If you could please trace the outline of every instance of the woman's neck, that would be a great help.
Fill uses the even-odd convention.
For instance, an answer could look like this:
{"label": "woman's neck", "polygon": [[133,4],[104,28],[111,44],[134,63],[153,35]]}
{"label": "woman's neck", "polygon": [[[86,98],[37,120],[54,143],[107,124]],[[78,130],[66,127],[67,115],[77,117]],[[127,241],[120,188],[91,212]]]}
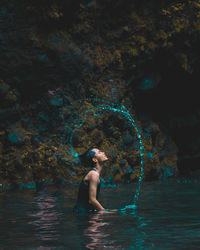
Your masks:
{"label": "woman's neck", "polygon": [[101,166],[98,162],[94,168],[95,170],[96,168],[96,170],[99,174],[100,175],[102,168],[102,164]]}

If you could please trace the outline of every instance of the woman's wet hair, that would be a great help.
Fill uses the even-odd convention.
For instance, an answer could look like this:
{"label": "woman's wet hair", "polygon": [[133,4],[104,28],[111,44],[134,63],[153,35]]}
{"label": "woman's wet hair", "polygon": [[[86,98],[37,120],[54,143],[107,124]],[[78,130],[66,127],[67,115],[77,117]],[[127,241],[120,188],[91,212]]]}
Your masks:
{"label": "woman's wet hair", "polygon": [[95,162],[91,159],[94,157],[95,153],[96,152],[92,150],[96,147],[90,147],[86,152],[81,155],[80,156],[81,164],[86,167],[88,166],[89,167],[93,167],[95,166]]}

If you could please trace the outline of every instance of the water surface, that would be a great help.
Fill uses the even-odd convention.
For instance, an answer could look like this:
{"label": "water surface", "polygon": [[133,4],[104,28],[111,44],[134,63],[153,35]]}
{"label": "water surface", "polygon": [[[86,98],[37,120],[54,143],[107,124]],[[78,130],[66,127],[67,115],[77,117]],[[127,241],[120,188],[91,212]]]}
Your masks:
{"label": "water surface", "polygon": [[77,187],[70,185],[63,185],[59,187],[49,186],[38,192],[34,190],[8,191],[0,193],[0,249],[200,249],[200,194],[199,181],[191,180],[177,181],[172,180],[165,182],[159,182],[143,183],[136,209],[120,210],[133,201],[136,184],[121,185],[117,187],[108,187],[101,189],[100,200],[104,207],[112,209],[119,209],[114,213],[99,213],[83,216],[75,216],[72,212],[72,208],[76,201]]}

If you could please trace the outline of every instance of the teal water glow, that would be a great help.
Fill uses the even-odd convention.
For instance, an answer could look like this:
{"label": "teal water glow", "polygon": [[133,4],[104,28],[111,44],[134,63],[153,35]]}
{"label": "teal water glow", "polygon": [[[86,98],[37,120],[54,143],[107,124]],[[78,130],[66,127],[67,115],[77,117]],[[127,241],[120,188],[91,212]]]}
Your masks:
{"label": "teal water glow", "polygon": [[[82,127],[84,123],[85,123],[88,116],[91,115],[98,117],[98,114],[102,114],[104,112],[108,112],[108,111],[116,113],[119,113],[121,117],[122,118],[129,121],[136,132],[140,147],[140,164],[141,162],[140,175],[137,187],[132,204],[130,205],[125,206],[122,210],[122,212],[127,209],[135,209],[136,207],[136,203],[139,197],[140,192],[143,178],[144,170],[144,147],[142,141],[141,135],[136,125],[135,121],[125,106],[123,105],[120,106],[116,104],[110,104],[104,102],[104,101],[100,101],[103,103],[97,104],[92,108],[82,111],[80,109],[80,116],[79,114],[77,121],[72,125],[74,125],[72,130],[71,128],[71,134],[68,138],[68,140],[71,146],[71,153],[75,158],[79,155],[75,152],[72,141],[74,132]],[[83,102],[81,101],[79,100],[79,102]]]}
{"label": "teal water glow", "polygon": [[[153,182],[146,182],[142,187],[138,204],[136,210],[127,209],[123,214],[119,211],[112,213],[94,213],[88,216],[78,217],[72,214],[73,207],[77,199],[77,194],[78,188],[71,184],[59,186],[48,186],[44,189],[37,192],[33,189],[23,190],[16,192],[14,191],[0,192],[0,249],[57,249],[61,250],[68,249],[121,249],[148,250],[195,249],[199,249],[200,207],[200,190],[199,188],[200,180],[182,179],[179,180],[171,179],[164,182],[159,181]],[[137,185],[135,182],[130,184],[122,184],[114,190],[109,187],[105,187],[100,201],[108,208],[114,208],[119,209],[129,203],[130,198]]]}

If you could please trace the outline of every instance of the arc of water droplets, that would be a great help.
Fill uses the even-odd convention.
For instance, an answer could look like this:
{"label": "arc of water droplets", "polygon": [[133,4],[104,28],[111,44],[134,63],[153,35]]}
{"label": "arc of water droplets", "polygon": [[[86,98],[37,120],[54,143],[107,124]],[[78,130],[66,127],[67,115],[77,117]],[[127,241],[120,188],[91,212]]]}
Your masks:
{"label": "arc of water droplets", "polygon": [[[134,127],[139,141],[140,149],[141,164],[140,175],[138,182],[138,185],[134,196],[133,203],[132,205],[128,205],[124,207],[126,208],[121,209],[122,212],[126,210],[127,209],[133,209],[136,207],[136,203],[139,197],[141,187],[143,178],[144,170],[144,147],[142,141],[141,136],[134,120],[128,111],[123,104],[120,108],[116,108],[106,104],[102,104],[98,106],[90,109],[86,111],[85,112],[84,119],[83,117],[82,121],[78,127],[77,125],[75,129],[79,129],[83,124],[86,120],[86,116],[89,112],[94,111],[100,111],[109,110],[115,112],[121,113],[130,121],[132,126]],[[70,144],[73,145],[72,143],[73,133],[75,131],[73,131],[70,138]],[[74,149],[73,152],[74,154]]]}

